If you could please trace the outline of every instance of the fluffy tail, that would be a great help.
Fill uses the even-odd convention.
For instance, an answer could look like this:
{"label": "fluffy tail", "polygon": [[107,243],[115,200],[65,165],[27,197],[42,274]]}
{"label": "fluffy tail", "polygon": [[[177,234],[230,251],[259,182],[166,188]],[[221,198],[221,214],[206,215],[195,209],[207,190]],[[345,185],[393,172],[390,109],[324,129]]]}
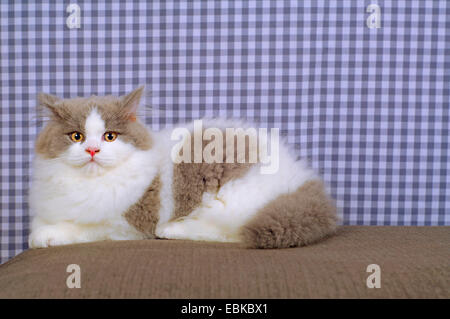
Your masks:
{"label": "fluffy tail", "polygon": [[338,220],[334,203],[327,194],[322,183],[317,180],[313,180],[306,183],[292,193],[282,195],[262,208],[247,224],[242,227],[240,236],[246,246],[250,248],[284,248],[308,245],[334,233],[336,230]]}

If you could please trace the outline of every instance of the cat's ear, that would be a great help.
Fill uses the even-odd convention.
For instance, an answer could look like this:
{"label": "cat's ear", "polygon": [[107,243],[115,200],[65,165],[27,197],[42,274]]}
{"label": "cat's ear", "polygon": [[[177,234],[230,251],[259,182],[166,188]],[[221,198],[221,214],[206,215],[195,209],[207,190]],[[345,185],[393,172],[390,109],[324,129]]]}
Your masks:
{"label": "cat's ear", "polygon": [[121,102],[123,110],[128,118],[128,119],[132,121],[136,121],[136,116],[139,105],[144,91],[144,86],[141,86],[130,93],[122,97],[121,98]]}
{"label": "cat's ear", "polygon": [[38,96],[38,107],[45,107],[50,110],[53,114],[58,115],[56,104],[61,100],[59,97],[49,94],[43,93],[39,93]]}

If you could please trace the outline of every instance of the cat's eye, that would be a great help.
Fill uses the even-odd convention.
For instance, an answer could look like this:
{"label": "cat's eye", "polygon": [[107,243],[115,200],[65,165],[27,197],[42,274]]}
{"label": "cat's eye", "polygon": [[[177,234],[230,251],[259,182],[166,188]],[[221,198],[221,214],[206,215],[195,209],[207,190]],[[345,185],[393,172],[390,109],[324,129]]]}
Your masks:
{"label": "cat's eye", "polygon": [[82,134],[79,132],[73,132],[69,134],[70,137],[73,142],[81,142],[83,139],[83,134]]}
{"label": "cat's eye", "polygon": [[104,137],[105,141],[110,142],[112,142],[117,138],[118,134],[119,133],[113,132],[106,132],[104,135]]}

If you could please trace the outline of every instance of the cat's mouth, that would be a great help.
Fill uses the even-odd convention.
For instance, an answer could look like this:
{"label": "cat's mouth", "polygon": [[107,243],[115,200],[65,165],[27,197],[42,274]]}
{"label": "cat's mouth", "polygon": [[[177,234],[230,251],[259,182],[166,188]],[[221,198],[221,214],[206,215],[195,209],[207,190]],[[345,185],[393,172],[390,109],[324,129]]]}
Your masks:
{"label": "cat's mouth", "polygon": [[93,157],[89,157],[89,158],[85,157],[81,159],[81,158],[77,161],[71,161],[72,165],[82,169],[89,169],[87,170],[102,168],[107,168],[111,166],[111,164],[113,164],[111,160],[102,158],[97,158],[97,156]]}
{"label": "cat's mouth", "polygon": [[81,167],[96,166],[100,166],[100,167],[102,166],[99,160],[95,158],[89,158],[87,161],[86,159],[82,165],[80,165]]}
{"label": "cat's mouth", "polygon": [[108,159],[99,158],[93,157],[95,158],[91,158],[86,162],[85,162],[84,166],[97,167],[106,168],[110,166],[110,161],[108,161]]}
{"label": "cat's mouth", "polygon": [[91,158],[86,164],[94,165],[98,165],[101,166],[101,165],[98,160],[97,160],[93,158]]}

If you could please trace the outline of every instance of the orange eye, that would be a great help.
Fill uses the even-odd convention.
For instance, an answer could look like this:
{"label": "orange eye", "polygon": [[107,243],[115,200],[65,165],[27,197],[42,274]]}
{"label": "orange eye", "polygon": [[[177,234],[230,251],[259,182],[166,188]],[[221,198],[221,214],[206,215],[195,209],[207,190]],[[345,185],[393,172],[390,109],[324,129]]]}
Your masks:
{"label": "orange eye", "polygon": [[83,134],[82,134],[79,132],[72,132],[74,133],[70,133],[70,137],[73,142],[81,142],[83,139]]}
{"label": "orange eye", "polygon": [[118,134],[119,133],[113,132],[106,132],[104,135],[104,137],[105,141],[110,142],[112,142],[117,138]]}

